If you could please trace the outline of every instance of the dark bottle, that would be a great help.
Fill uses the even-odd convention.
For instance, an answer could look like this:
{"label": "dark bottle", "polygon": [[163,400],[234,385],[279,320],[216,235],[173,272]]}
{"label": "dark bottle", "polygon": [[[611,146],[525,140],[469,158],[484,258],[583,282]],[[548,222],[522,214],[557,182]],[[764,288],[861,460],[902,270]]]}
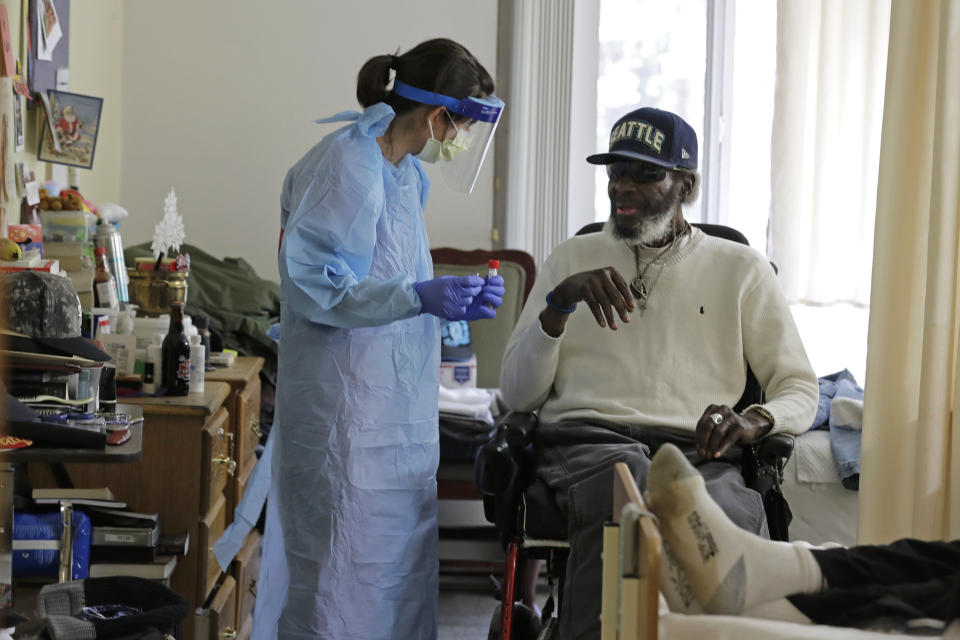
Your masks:
{"label": "dark bottle", "polygon": [[184,302],[174,302],[171,309],[169,330],[162,344],[162,354],[161,358],[164,384],[167,390],[167,395],[185,395],[189,393],[190,379],[190,344],[184,332],[183,321]]}
{"label": "dark bottle", "polygon": [[106,263],[106,247],[98,247],[94,250],[96,261],[96,269],[93,280],[94,286],[94,291],[95,307],[102,308],[119,309],[119,302],[117,284]]}

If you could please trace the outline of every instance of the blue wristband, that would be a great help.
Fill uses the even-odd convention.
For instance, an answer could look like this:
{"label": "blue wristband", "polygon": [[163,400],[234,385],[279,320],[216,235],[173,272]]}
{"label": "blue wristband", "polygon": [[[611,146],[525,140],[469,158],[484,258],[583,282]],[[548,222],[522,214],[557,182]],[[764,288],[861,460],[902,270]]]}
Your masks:
{"label": "blue wristband", "polygon": [[554,310],[564,314],[568,314],[572,313],[576,310],[577,306],[576,304],[570,307],[564,307],[560,306],[553,301],[552,296],[552,291],[547,293],[546,298],[546,302],[549,307]]}

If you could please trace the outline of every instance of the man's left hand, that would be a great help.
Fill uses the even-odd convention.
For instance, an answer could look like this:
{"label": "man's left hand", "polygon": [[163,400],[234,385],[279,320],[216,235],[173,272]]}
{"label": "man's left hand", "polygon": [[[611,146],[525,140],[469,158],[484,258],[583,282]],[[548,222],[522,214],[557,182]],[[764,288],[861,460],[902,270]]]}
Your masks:
{"label": "man's left hand", "polygon": [[767,434],[773,426],[771,422],[759,413],[750,411],[741,416],[725,405],[709,405],[697,423],[696,432],[696,441],[698,453],[707,458],[718,458],[735,444],[745,444],[758,439]]}

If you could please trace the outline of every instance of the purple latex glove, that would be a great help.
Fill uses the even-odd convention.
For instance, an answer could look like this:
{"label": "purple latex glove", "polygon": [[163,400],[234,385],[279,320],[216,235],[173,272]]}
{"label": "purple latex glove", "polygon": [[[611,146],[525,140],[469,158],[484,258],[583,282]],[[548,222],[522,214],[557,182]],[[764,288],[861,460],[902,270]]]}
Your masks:
{"label": "purple latex glove", "polygon": [[468,307],[474,302],[474,298],[480,293],[485,282],[479,276],[442,276],[426,281],[414,283],[414,289],[420,298],[422,306],[421,313],[427,313],[450,320],[462,319]]}
{"label": "purple latex glove", "polygon": [[460,320],[474,321],[480,319],[489,319],[495,317],[497,308],[503,303],[502,296],[505,294],[504,281],[501,276],[497,276],[487,277],[479,295],[475,297],[473,301],[467,308],[463,316],[455,319]]}

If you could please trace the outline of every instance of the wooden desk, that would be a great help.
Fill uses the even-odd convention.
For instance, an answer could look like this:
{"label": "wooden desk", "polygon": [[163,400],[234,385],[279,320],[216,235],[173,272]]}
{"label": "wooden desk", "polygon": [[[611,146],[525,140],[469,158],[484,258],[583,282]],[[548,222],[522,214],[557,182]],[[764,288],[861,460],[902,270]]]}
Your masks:
{"label": "wooden desk", "polygon": [[[67,470],[77,486],[95,487],[106,486],[133,511],[159,514],[163,533],[189,532],[189,549],[187,555],[179,559],[171,580],[171,587],[184,596],[193,608],[201,607],[216,584],[221,573],[210,548],[224,530],[226,511],[224,490],[233,461],[229,454],[229,414],[224,405],[230,394],[230,385],[213,381],[206,383],[204,392],[175,397],[149,398],[127,398],[123,401],[141,407],[145,418],[142,439],[143,453],[140,462],[124,465],[103,465],[97,466],[67,463]],[[31,466],[30,471],[34,486],[55,486],[48,470]],[[191,614],[183,624],[183,638],[194,638],[194,618]]]}

